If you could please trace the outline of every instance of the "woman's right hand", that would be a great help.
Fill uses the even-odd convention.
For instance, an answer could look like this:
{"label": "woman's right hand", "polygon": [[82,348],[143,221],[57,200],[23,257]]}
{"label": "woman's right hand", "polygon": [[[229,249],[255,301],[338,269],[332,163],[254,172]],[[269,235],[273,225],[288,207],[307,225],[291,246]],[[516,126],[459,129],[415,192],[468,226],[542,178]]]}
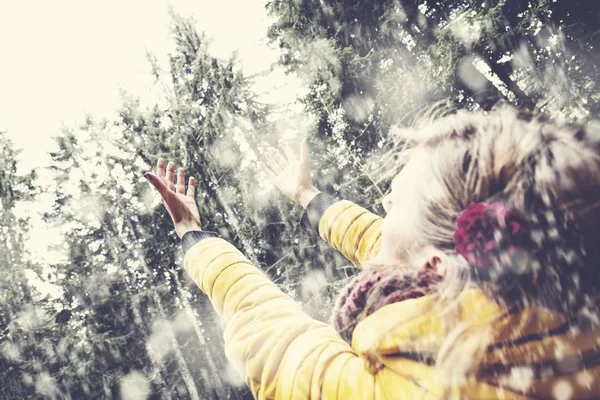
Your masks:
{"label": "woman's right hand", "polygon": [[308,159],[308,146],[309,138],[305,137],[300,146],[300,159],[296,158],[291,148],[280,139],[280,145],[285,153],[286,157],[273,147],[269,147],[266,156],[268,167],[264,162],[260,161],[259,166],[284,195],[306,208],[308,204],[320,191],[313,186],[310,176],[310,171]]}

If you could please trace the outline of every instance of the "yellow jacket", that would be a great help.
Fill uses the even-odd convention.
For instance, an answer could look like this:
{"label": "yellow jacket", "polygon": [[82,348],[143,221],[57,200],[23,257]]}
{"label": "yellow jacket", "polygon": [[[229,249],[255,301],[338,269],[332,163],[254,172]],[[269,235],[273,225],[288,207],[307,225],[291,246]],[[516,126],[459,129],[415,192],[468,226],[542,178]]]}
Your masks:
{"label": "yellow jacket", "polygon": [[[596,350],[599,336],[596,332],[582,331],[575,337],[562,317],[543,309],[537,309],[524,314],[511,314],[496,306],[475,289],[464,292],[458,302],[457,315],[466,326],[483,326],[496,321],[492,342],[496,343],[485,354],[481,373],[477,381],[445,388],[434,367],[414,354],[436,356],[446,335],[442,313],[437,304],[406,323],[395,326],[399,316],[414,313],[415,308],[428,301],[428,296],[387,305],[359,322],[353,334],[352,346],[348,345],[329,324],[314,320],[302,311],[298,303],[282,291],[235,247],[222,238],[208,237],[194,244],[184,255],[185,269],[201,290],[208,296],[224,323],[225,352],[237,371],[243,376],[257,399],[436,399],[459,398],[475,399],[600,398],[600,356]],[[358,267],[379,250],[382,219],[349,201],[342,200],[328,206],[319,221],[318,228],[320,236]],[[514,328],[527,317],[530,322],[515,338]],[[527,395],[518,394],[518,387],[529,383]],[[512,390],[504,386],[508,377]]]}

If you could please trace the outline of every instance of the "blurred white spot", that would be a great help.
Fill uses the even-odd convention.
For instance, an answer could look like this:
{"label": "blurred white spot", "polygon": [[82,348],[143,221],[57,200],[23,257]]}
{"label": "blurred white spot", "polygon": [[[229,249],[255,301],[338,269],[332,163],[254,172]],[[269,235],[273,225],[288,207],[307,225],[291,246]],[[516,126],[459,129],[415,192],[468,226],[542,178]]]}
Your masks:
{"label": "blurred white spot", "polygon": [[171,118],[165,115],[164,115],[160,117],[159,122],[160,127],[164,130],[168,130],[173,126]]}
{"label": "blurred white spot", "polygon": [[488,84],[488,81],[484,75],[475,67],[474,62],[477,60],[473,57],[469,56],[463,58],[459,63],[457,68],[459,77],[462,83],[466,85],[470,89],[475,92],[480,92],[485,90]]}
{"label": "blurred white spot", "polygon": [[482,30],[482,22],[479,20],[472,20],[474,19],[467,20],[466,15],[468,14],[464,14],[456,19],[448,26],[453,35],[457,38],[468,48],[469,48],[479,40]]}
{"label": "blurred white spot", "polygon": [[155,191],[148,183],[148,187],[143,192],[140,196],[142,200],[148,211],[152,211],[155,207],[161,203],[161,199],[157,191]]}
{"label": "blurred white spot", "polygon": [[58,393],[58,390],[56,384],[55,379],[46,372],[44,371],[39,374],[36,380],[35,384],[35,388],[38,393],[44,396],[47,396],[53,399],[55,399]]}
{"label": "blurred white spot", "polygon": [[170,330],[166,327],[167,322],[164,321],[153,324],[152,335],[147,339],[146,345],[149,357],[158,364],[161,364],[166,355],[172,350],[171,341],[169,334]]}
{"label": "blurred white spot", "polygon": [[148,381],[144,375],[136,371],[134,371],[122,378],[120,385],[120,392],[122,400],[144,400],[148,398],[150,394],[150,385]]}
{"label": "blurred white spot", "polygon": [[103,213],[106,208],[102,201],[96,195],[81,195],[79,199],[75,200],[71,203],[74,214],[77,218],[94,227],[99,227]]}
{"label": "blurred white spot", "polygon": [[583,370],[585,371],[582,371],[576,375],[576,380],[577,384],[588,389],[591,389],[591,386],[594,380],[593,375],[589,372],[587,370]]}
{"label": "blurred white spot", "polygon": [[29,386],[33,384],[33,378],[30,374],[26,373],[23,373],[22,376],[22,380],[24,384]]}
{"label": "blurred white spot", "polygon": [[177,315],[174,322],[172,326],[174,331],[183,333],[193,331],[194,327],[192,321],[193,315],[190,315],[184,311],[180,311]]}
{"label": "blurred white spot", "polygon": [[304,299],[308,299],[319,294],[323,286],[327,284],[327,279],[323,271],[311,271],[305,275],[301,283],[301,297]]}
{"label": "blurred white spot", "polygon": [[43,324],[47,318],[47,314],[43,310],[39,310],[32,306],[29,306],[20,312],[15,320],[16,323],[26,330],[35,330]]}
{"label": "blurred white spot", "polygon": [[554,385],[553,391],[553,395],[556,400],[568,400],[572,398],[573,394],[573,389],[571,384],[567,381],[562,380],[558,382]]}
{"label": "blurred white spot", "polygon": [[7,341],[2,344],[1,350],[2,356],[3,354],[6,359],[13,361],[21,361],[21,356],[20,349],[16,344]]}
{"label": "blurred white spot", "polygon": [[242,387],[246,384],[244,380],[240,374],[231,363],[228,363],[224,376],[225,381],[232,386],[237,387]]}
{"label": "blurred white spot", "polygon": [[240,161],[239,145],[235,143],[232,136],[224,136],[211,145],[210,152],[213,157],[214,157],[214,161],[224,168],[231,168],[235,166],[239,165]]}
{"label": "blurred white spot", "polygon": [[118,267],[116,265],[112,264],[108,264],[104,266],[107,274],[113,274],[117,272],[118,271]]}
{"label": "blurred white spot", "polygon": [[510,374],[503,382],[504,384],[512,389],[515,389],[519,391],[525,391],[529,388],[533,381],[534,375],[532,368],[528,367],[516,367],[511,369]]}
{"label": "blurred white spot", "polygon": [[351,96],[345,100],[343,105],[347,116],[357,122],[362,122],[366,121],[372,110],[374,103],[372,99],[368,97],[355,96]]}

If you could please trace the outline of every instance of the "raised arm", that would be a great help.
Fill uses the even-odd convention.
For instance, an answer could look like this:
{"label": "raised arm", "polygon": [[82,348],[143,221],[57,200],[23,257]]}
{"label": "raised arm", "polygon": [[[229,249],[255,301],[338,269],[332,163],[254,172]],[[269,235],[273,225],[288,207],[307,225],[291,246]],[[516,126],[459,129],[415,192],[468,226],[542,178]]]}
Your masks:
{"label": "raised arm", "polygon": [[[369,367],[373,364],[347,344],[330,325],[313,319],[303,312],[297,302],[283,292],[231,244],[223,239],[201,237],[195,245],[193,237],[184,241],[185,255],[185,269],[201,290],[208,295],[215,309],[224,322],[225,353],[234,367],[245,380],[257,399],[375,399],[416,398],[423,393],[422,389],[415,383],[390,370],[380,371]],[[406,370],[419,363],[407,359],[404,366],[400,361],[397,365]],[[196,235],[190,232],[187,237]]]}
{"label": "raised arm", "polygon": [[[447,319],[440,302],[423,307],[430,300],[425,297],[389,304],[358,323],[353,335],[352,346],[348,345],[330,325],[314,320],[304,313],[293,299],[284,293],[230,243],[213,233],[202,231],[197,207],[194,200],[194,180],[190,179],[190,187],[185,192],[184,173],[181,168],[177,174],[177,185],[173,184],[174,165],[170,162],[165,175],[164,161],[160,160],[157,174],[144,174],[160,193],[183,245],[185,269],[200,289],[208,296],[224,323],[225,351],[236,370],[243,376],[257,399],[375,399],[510,398],[521,399],[530,398],[513,392],[506,396],[506,390],[485,382],[450,388],[422,356],[437,354],[448,333],[443,324]],[[328,207],[319,224],[321,230],[334,243],[345,243],[334,238],[337,229],[346,225],[335,221],[346,218],[353,219],[355,211],[345,214],[354,207],[351,203],[337,202]],[[457,313],[485,326],[498,319],[496,315],[486,321],[474,310],[480,310],[484,295],[475,293],[475,300],[460,303]],[[397,315],[409,315],[419,308],[424,310],[408,322],[400,324],[396,322]],[[497,308],[497,315],[506,315],[506,309]],[[545,380],[539,380],[542,385],[547,386]]]}
{"label": "raised arm", "polygon": [[299,159],[295,157],[290,147],[281,142],[285,157],[276,149],[270,148],[266,154],[269,168],[263,162],[259,162],[259,166],[283,194],[299,204],[306,210],[301,221],[301,225],[317,233],[328,243],[342,254],[357,267],[361,268],[364,262],[376,254],[380,248],[381,227],[383,219],[377,215],[347,200],[339,201],[321,192],[313,186],[310,176],[310,170],[308,156],[308,137],[301,142]]}
{"label": "raised arm", "polygon": [[[244,379],[257,399],[335,399],[339,400],[404,399],[435,399],[460,398],[489,399],[500,398],[497,387],[481,382],[444,393],[444,383],[434,368],[417,357],[419,352],[439,349],[445,338],[443,306],[438,302],[432,304],[427,296],[388,305],[359,323],[353,337],[352,347],[345,342],[331,325],[313,319],[302,311],[298,303],[284,293],[261,271],[257,268],[233,245],[218,237],[209,237],[203,232],[188,232],[184,241],[185,269],[201,290],[208,295],[216,311],[224,322],[225,353],[234,367]],[[505,315],[505,310],[497,308],[498,313],[486,313],[486,319],[472,309],[486,300],[480,292],[472,291],[461,298],[459,312],[470,320],[484,325],[501,315]],[[420,308],[424,311],[405,324],[394,324],[399,315],[409,315]],[[513,392],[504,391],[505,398],[527,399]],[[413,354],[407,358],[402,354]]]}
{"label": "raised arm", "polygon": [[366,358],[354,351],[329,324],[314,320],[302,311],[298,303],[284,293],[257,268],[234,246],[214,233],[202,231],[198,211],[194,199],[193,178],[186,194],[183,169],[177,172],[177,184],[173,184],[174,165],[170,162],[165,175],[164,161],[160,160],[155,174],[149,173],[145,175],[161,195],[184,247],[184,263],[187,273],[207,296],[224,322],[225,352],[232,364],[244,378],[257,399],[308,399],[313,398],[346,399],[380,399],[386,390],[410,399],[421,390],[416,384],[396,378],[392,373],[378,373],[370,368]]}
{"label": "raised arm", "polygon": [[342,254],[357,267],[361,268],[363,263],[376,255],[381,246],[381,229],[383,218],[347,200],[337,200],[323,193],[319,193],[308,205],[301,221],[301,225],[317,233],[328,243]]}

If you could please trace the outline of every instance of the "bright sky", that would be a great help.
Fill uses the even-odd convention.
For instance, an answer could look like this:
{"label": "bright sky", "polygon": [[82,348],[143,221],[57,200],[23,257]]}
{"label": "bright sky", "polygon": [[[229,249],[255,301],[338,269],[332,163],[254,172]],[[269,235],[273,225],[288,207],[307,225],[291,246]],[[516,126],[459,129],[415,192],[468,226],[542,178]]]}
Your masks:
{"label": "bright sky", "polygon": [[[49,153],[54,147],[53,136],[59,134],[62,127],[82,122],[87,112],[96,119],[113,116],[120,103],[120,93],[123,89],[151,103],[153,98],[152,83],[146,49],[156,55],[164,70],[168,70],[167,55],[173,44],[169,29],[170,18],[168,12],[170,5],[180,15],[193,17],[197,22],[197,30],[205,32],[211,39],[210,51],[215,57],[226,58],[236,51],[245,75],[268,71],[255,79],[255,89],[262,101],[287,104],[294,101],[302,90],[300,80],[284,75],[280,68],[270,69],[277,59],[278,52],[267,45],[266,32],[269,22],[264,6],[265,0],[106,0],[101,1],[67,0],[0,0],[0,130],[6,131],[17,147],[23,149],[18,171],[25,174],[29,169],[49,165]],[[33,257],[50,262],[62,259],[61,250],[51,250],[62,243],[60,229],[42,224],[40,214],[53,201],[50,195],[23,206],[14,211],[31,216],[29,249]],[[31,280],[41,291],[58,295],[60,290],[42,282],[32,273]]]}
{"label": "bright sky", "polygon": [[[19,169],[23,172],[30,168],[48,164],[47,152],[53,145],[51,137],[60,132],[61,126],[81,121],[87,112],[96,118],[111,117],[120,102],[120,88],[144,98],[150,94],[151,79],[145,53],[147,49],[154,53],[165,66],[167,53],[172,45],[168,27],[169,21],[168,10],[169,4],[181,15],[195,17],[198,31],[205,31],[212,40],[211,51],[214,56],[225,58],[237,50],[244,72],[248,75],[267,70],[277,59],[278,52],[267,46],[266,31],[269,24],[263,0],[115,0],[92,1],[71,0],[0,0],[0,130],[6,130],[17,146],[24,149]],[[256,83],[257,90],[265,93],[272,102],[293,101],[299,84],[277,70]],[[287,90],[275,90],[284,84]]]}

